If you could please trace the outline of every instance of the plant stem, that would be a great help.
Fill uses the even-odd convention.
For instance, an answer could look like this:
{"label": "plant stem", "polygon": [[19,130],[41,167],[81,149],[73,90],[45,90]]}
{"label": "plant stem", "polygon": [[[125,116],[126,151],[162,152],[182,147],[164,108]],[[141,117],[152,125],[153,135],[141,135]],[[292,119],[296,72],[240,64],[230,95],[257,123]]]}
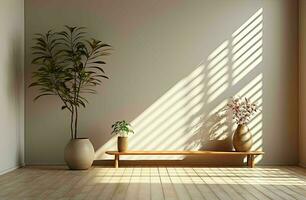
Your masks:
{"label": "plant stem", "polygon": [[71,131],[70,129],[71,132],[71,139],[74,139],[74,132],[73,128],[74,116],[74,108],[72,104],[71,107],[72,108],[71,111],[70,126]]}
{"label": "plant stem", "polygon": [[77,136],[77,132],[78,114],[78,103],[77,92],[78,94],[77,85],[77,68],[78,66],[75,60],[74,49],[73,37],[73,33],[71,31],[70,34],[70,40],[72,55],[73,65],[74,69],[73,86],[73,106],[75,111],[73,116],[73,120],[71,125],[72,127],[74,122],[74,137],[76,140]]}
{"label": "plant stem", "polygon": [[78,122],[78,108],[76,105],[75,110],[75,119],[74,124],[75,122],[74,126],[75,124],[75,138],[77,138],[77,132],[78,126],[77,128]]}

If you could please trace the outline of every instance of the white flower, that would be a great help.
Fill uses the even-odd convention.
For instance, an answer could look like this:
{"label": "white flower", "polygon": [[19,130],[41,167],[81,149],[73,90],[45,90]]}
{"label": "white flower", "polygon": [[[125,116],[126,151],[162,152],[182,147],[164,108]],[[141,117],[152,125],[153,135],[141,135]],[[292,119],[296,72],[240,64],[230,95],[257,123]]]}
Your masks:
{"label": "white flower", "polygon": [[251,118],[251,116],[255,114],[256,111],[257,113],[257,105],[254,103],[250,102],[250,100],[246,98],[242,99],[239,97],[235,98],[232,98],[231,102],[227,104],[227,109],[232,111],[234,121],[238,124],[245,124],[249,122]]}

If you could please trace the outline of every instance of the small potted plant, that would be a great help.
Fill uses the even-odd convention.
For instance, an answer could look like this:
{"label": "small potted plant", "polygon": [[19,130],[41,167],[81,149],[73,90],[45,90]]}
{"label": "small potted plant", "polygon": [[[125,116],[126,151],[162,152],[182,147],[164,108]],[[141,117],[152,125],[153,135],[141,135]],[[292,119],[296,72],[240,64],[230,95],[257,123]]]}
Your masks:
{"label": "small potted plant", "polygon": [[243,99],[239,97],[235,97],[237,98],[232,98],[231,102],[227,104],[227,109],[231,111],[233,115],[233,118],[235,122],[238,126],[233,136],[233,145],[236,151],[244,152],[246,151],[250,151],[253,144],[252,134],[251,133],[247,125],[251,118],[258,110],[258,108],[256,104],[251,102],[249,99],[245,98]]}
{"label": "small potted plant", "polygon": [[112,134],[114,134],[118,135],[118,139],[117,144],[118,150],[119,152],[123,152],[127,151],[128,147],[128,137],[130,133],[134,133],[134,132],[131,125],[127,122],[124,120],[120,121],[118,121],[113,124],[112,127],[113,129]]}

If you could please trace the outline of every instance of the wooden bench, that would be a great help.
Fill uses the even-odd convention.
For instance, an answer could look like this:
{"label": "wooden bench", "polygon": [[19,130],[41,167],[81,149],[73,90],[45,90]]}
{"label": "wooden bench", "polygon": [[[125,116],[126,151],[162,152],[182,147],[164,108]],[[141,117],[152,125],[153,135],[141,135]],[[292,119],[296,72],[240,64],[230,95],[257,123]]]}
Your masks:
{"label": "wooden bench", "polygon": [[117,168],[119,167],[119,162],[120,156],[125,155],[190,155],[194,156],[209,155],[242,155],[247,156],[247,166],[253,168],[255,165],[254,159],[255,157],[256,156],[264,154],[264,152],[258,151],[243,152],[229,151],[128,151],[124,152],[112,151],[107,151],[106,154],[113,155],[114,155],[114,167]]}

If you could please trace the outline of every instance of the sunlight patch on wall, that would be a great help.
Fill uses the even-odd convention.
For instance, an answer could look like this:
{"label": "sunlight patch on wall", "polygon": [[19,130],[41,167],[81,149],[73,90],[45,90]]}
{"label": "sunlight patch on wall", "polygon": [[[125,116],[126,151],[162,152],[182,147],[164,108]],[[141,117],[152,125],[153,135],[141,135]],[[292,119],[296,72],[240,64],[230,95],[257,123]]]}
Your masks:
{"label": "sunlight patch on wall", "polygon": [[262,9],[260,9],[249,19],[253,19],[249,23],[245,23],[243,26],[238,29],[238,31],[233,34],[232,47],[233,48],[232,52],[233,56],[232,55],[233,69],[233,84],[235,85],[247,75],[262,62],[262,58],[263,50],[262,46],[263,44],[262,37],[263,39],[263,20]]}
{"label": "sunlight patch on wall", "polygon": [[224,92],[229,86],[229,64],[228,66],[229,60],[229,50],[228,46],[229,42],[228,41],[224,41],[213,53],[208,56],[208,61],[207,74],[207,80],[208,85],[207,87],[208,103],[213,101],[214,100]]}
{"label": "sunlight patch on wall", "polygon": [[252,16],[235,31],[234,32],[232,35],[233,38],[237,37],[237,36],[239,33],[245,31],[243,32],[248,32],[248,30],[249,24],[253,24],[251,23],[259,17],[260,17],[262,22],[263,18],[263,15],[262,17],[263,9],[264,8],[261,8],[257,10]]}

